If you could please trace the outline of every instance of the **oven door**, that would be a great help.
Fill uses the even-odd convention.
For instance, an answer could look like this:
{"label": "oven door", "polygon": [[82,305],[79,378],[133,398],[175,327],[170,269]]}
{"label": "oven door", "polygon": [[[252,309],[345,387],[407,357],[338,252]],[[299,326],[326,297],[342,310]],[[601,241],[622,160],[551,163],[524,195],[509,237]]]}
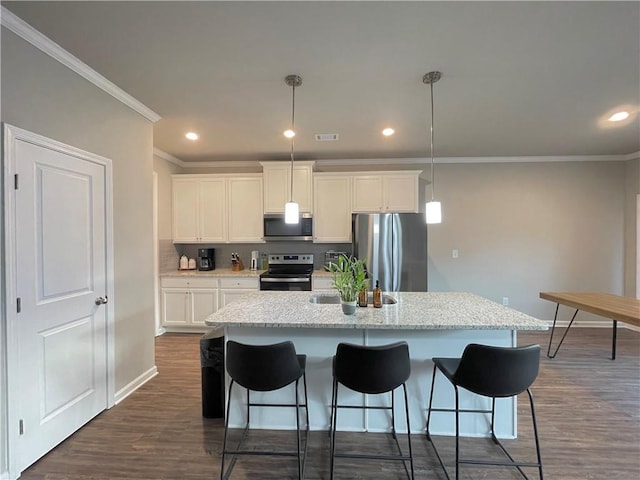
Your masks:
{"label": "oven door", "polygon": [[312,284],[310,275],[300,276],[289,276],[273,274],[263,274],[260,278],[260,290],[281,291],[311,291]]}

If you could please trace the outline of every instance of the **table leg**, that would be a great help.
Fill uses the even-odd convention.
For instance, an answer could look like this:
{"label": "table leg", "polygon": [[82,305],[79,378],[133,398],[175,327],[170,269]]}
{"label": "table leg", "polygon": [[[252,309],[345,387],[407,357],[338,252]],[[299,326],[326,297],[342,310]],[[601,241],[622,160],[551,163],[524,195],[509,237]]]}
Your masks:
{"label": "table leg", "polygon": [[611,359],[614,360],[616,359],[616,353],[617,333],[617,320],[613,320],[612,342],[612,354]]}
{"label": "table leg", "polygon": [[565,338],[579,311],[579,309],[576,310],[565,332],[552,355],[550,353],[553,337],[556,325],[559,306],[561,304],[557,304],[552,328],[548,347],[547,356],[549,358],[555,358]]}

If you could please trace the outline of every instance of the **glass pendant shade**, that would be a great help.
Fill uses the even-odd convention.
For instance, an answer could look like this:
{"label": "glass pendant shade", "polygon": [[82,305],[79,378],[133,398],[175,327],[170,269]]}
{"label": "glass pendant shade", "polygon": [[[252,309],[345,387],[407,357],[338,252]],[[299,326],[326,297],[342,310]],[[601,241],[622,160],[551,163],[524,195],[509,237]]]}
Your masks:
{"label": "glass pendant shade", "polygon": [[295,224],[299,223],[299,206],[296,202],[290,201],[285,204],[285,224]]}
{"label": "glass pendant shade", "polygon": [[441,203],[438,201],[431,201],[426,203],[426,224],[437,224],[441,223],[442,219],[441,214]]}

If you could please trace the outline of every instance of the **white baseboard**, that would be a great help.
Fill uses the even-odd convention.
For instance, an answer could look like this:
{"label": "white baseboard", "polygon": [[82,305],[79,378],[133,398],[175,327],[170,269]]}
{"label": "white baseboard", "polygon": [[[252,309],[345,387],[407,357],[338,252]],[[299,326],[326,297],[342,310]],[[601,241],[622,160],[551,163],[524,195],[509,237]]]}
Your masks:
{"label": "white baseboard", "polygon": [[122,401],[143,385],[154,377],[158,374],[157,367],[154,365],[153,367],[139,376],[131,382],[121,389],[115,393],[114,404],[116,405]]}
{"label": "white baseboard", "polygon": [[[598,320],[594,321],[590,320],[576,320],[572,326],[572,328],[605,328],[612,329],[612,320]],[[618,328],[620,329],[624,328],[639,332],[640,332],[640,327],[635,327],[637,326],[627,324],[623,322],[619,321],[618,324]],[[556,324],[557,327],[567,327],[569,323],[569,320],[559,320]],[[550,328],[553,324],[553,320],[546,320]]]}

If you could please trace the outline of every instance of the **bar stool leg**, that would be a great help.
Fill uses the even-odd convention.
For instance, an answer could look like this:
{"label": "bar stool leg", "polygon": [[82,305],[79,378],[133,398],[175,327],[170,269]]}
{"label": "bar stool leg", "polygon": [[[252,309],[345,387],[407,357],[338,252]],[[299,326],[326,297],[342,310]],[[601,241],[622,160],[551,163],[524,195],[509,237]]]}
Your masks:
{"label": "bar stool leg", "polygon": [[528,387],[527,391],[529,399],[531,410],[533,426],[534,435],[536,447],[536,451],[538,463],[539,474],[540,480],[543,480],[543,475],[541,455],[539,441],[537,425],[535,410],[532,393]]}
{"label": "bar stool leg", "polygon": [[335,454],[335,440],[336,434],[337,412],[337,389],[338,387],[337,382],[334,378],[332,392],[331,421],[330,438],[331,441],[330,452],[331,459],[330,460],[330,479],[333,480],[334,478]]}
{"label": "bar stool leg", "polygon": [[436,372],[437,369],[434,365],[431,386],[429,404],[428,412],[427,412],[426,435],[428,440],[431,441],[430,430],[429,431],[431,413],[435,382]]}
{"label": "bar stool leg", "polygon": [[455,424],[456,422],[455,429],[455,479],[459,480],[459,470],[460,464],[459,445],[459,394],[458,387],[454,384],[455,396],[455,417],[456,415]]}
{"label": "bar stool leg", "polygon": [[411,437],[410,423],[408,403],[408,398],[406,386],[403,382],[403,387],[405,406],[405,411],[407,426],[407,434],[409,454],[410,460],[411,480],[415,479],[414,469],[412,448]]}
{"label": "bar stool leg", "polygon": [[221,460],[220,480],[223,480],[224,476],[225,452],[226,452],[227,438],[229,422],[229,417],[230,417],[229,413],[231,404],[231,398],[232,388],[235,381],[231,380],[229,388],[228,398],[227,405],[223,440]]}

